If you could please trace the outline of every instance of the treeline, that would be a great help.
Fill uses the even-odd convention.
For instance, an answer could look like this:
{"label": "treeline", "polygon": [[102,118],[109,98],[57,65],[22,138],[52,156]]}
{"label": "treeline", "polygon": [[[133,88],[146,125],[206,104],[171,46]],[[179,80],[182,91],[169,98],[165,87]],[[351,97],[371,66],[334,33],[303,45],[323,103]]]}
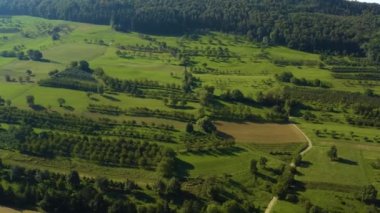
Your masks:
{"label": "treeline", "polygon": [[380,81],[380,73],[333,73],[332,76],[337,79],[342,79],[359,80],[365,80]]}
{"label": "treeline", "polygon": [[318,87],[325,88],[330,88],[331,86],[331,84],[326,82],[324,82],[318,79],[311,80],[307,80],[304,78],[297,78],[290,72],[283,72],[279,74],[276,74],[275,76],[278,81],[283,82],[291,83],[298,86]]}
{"label": "treeline", "polygon": [[[118,122],[113,120],[102,118],[98,120],[82,117],[77,116],[72,114],[62,114],[55,112],[39,112],[27,110],[22,110],[15,107],[0,107],[0,120],[2,123],[15,124],[21,124],[25,123],[32,126],[37,128],[50,129],[55,129],[65,131],[81,133],[86,134],[96,134],[102,131],[108,131],[112,129],[117,126],[124,126],[141,127],[147,125],[139,124],[135,121],[128,121]],[[174,130],[174,127],[170,126],[166,126],[151,124],[150,128]]]}
{"label": "treeline", "polygon": [[320,89],[310,88],[306,88],[286,87],[283,91],[283,95],[285,99],[290,99],[297,100],[303,103],[314,103],[318,105],[322,103],[326,107],[330,106],[335,107],[343,107],[352,106],[358,103],[365,103],[371,106],[380,106],[380,97],[373,97],[358,93],[347,92],[343,91],[336,91]]}
{"label": "treeline", "polygon": [[26,140],[20,147],[20,152],[25,154],[34,155],[42,157],[53,157],[58,156],[71,157],[75,157],[88,160],[103,165],[111,166],[130,167],[153,168],[162,160],[166,158],[172,158],[176,155],[173,151],[159,146],[153,143],[142,142],[122,139],[108,139],[97,137],[97,138],[81,136],[67,136],[56,134],[41,133]]}
{"label": "treeline", "polygon": [[354,105],[352,108],[355,115],[356,116],[346,116],[346,121],[352,125],[363,126],[376,127],[380,127],[380,109],[379,105],[377,106],[369,105],[365,103],[359,103],[361,104]]}
{"label": "treeline", "polygon": [[26,52],[18,50],[15,48],[14,48],[15,50],[8,51],[6,50],[1,51],[0,54],[1,57],[13,58],[17,58],[20,60],[25,60],[42,61],[43,59],[43,55],[41,51],[37,50],[33,50],[31,49]]}
{"label": "treeline", "polygon": [[156,109],[151,109],[144,107],[138,107],[130,108],[127,110],[120,109],[119,107],[103,105],[90,104],[87,108],[89,112],[110,115],[122,115],[120,114],[142,117],[152,117],[161,118],[180,121],[192,121],[196,118],[195,117],[194,115],[189,113],[178,111],[168,111]]}
{"label": "treeline", "polygon": [[373,73],[380,72],[380,69],[376,67],[364,67],[344,66],[335,66],[331,68],[331,71],[335,73]]}
{"label": "treeline", "polygon": [[24,154],[47,158],[62,157],[79,158],[100,164],[101,165],[127,167],[137,167],[149,169],[154,168],[163,160],[169,159],[174,162],[175,154],[173,150],[158,145],[154,143],[149,143],[144,141],[120,138],[109,138],[95,137],[83,135],[78,135],[62,134],[51,132],[45,132],[35,133],[32,128],[25,126],[10,128],[6,134],[1,134],[15,143],[9,145],[9,141],[0,140],[1,144],[17,150]]}
{"label": "treeline", "polygon": [[375,15],[380,14],[380,6],[376,5],[342,0],[313,0],[309,1],[293,0],[278,1],[274,0],[240,0],[233,2],[226,0],[183,0],[179,1],[173,0],[139,0],[127,1],[111,0],[107,1],[95,0],[83,0],[79,2],[74,0],[0,0],[0,13],[8,15],[31,15],[54,19],[61,19],[95,23],[100,24],[111,24],[116,30],[131,31],[137,31],[148,33],[176,34],[196,31],[200,29],[206,29],[243,34],[254,40],[275,44],[286,45],[292,48],[309,51],[324,51],[332,53],[345,53],[363,55],[364,51],[360,46],[369,40],[372,35],[379,27],[379,20]]}
{"label": "treeline", "polygon": [[95,75],[97,75],[103,81],[107,88],[111,89],[112,91],[119,92],[128,93],[135,96],[144,96],[145,94],[144,89],[161,90],[165,91],[169,91],[169,92],[179,94],[183,93],[183,90],[181,86],[182,85],[170,84],[163,85],[156,81],[148,80],[123,80],[106,75],[104,71],[100,69],[96,70],[95,71]]}

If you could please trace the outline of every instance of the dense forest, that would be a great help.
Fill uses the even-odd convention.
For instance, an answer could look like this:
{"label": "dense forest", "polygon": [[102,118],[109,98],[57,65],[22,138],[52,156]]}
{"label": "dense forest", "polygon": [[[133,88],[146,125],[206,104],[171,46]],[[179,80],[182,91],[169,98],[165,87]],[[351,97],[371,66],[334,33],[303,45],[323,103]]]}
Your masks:
{"label": "dense forest", "polygon": [[236,1],[222,0],[165,0],[161,1],[155,0],[58,0],[0,0],[0,14],[7,15],[31,15],[54,19],[61,19],[112,25],[115,29],[123,31],[137,31],[146,33],[169,34],[182,34],[196,31],[211,30],[236,33],[246,35],[253,40],[279,45],[286,45],[292,48],[308,51],[334,53],[345,53],[359,55],[367,54],[373,59],[377,58],[367,44],[372,38],[375,32],[380,26],[380,21],[377,16],[380,12],[380,5],[354,2],[342,0],[310,0],[306,1],[296,0],[240,0]]}

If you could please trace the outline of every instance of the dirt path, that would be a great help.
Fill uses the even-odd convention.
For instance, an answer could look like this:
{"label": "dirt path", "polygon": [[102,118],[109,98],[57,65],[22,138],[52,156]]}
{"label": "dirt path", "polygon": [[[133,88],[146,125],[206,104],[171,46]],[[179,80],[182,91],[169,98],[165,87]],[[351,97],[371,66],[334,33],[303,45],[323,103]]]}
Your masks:
{"label": "dirt path", "polygon": [[[294,128],[295,128],[304,136],[308,143],[308,147],[299,154],[302,156],[303,156],[313,148],[313,146],[312,142],[309,138],[297,125],[293,124]],[[274,196],[270,202],[265,210],[265,213],[271,213],[273,209],[273,208],[277,202],[278,201],[278,197],[276,196]],[[290,166],[294,167],[296,166],[292,163],[291,162]]]}

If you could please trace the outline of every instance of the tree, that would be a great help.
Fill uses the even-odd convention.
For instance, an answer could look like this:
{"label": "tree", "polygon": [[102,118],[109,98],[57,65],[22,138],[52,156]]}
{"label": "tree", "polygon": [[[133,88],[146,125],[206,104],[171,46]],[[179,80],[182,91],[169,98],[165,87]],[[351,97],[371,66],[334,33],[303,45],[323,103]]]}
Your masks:
{"label": "tree", "polygon": [[29,107],[33,107],[35,104],[35,100],[34,96],[30,95],[29,95],[27,96],[26,97],[26,101]]}
{"label": "tree", "polygon": [[41,53],[39,50],[28,50],[27,53],[30,59],[34,61],[41,61],[43,57],[42,51]]}
{"label": "tree", "polygon": [[375,96],[374,90],[370,89],[366,89],[364,93],[365,95],[371,97]]}
{"label": "tree", "polygon": [[332,146],[328,152],[327,153],[327,154],[331,161],[335,161],[338,160],[338,151],[336,146],[334,146],[336,145]]}
{"label": "tree", "polygon": [[66,102],[64,98],[58,98],[58,100],[57,100],[59,104],[60,107],[64,107],[63,106]]}
{"label": "tree", "polygon": [[243,213],[246,211],[234,200],[229,200],[225,202],[224,202],[222,206],[223,212],[228,213],[235,213],[240,212],[238,213]]}
{"label": "tree", "polygon": [[244,94],[240,91],[241,90],[236,89],[232,90],[231,94],[231,98],[236,101],[243,101],[244,99]]}
{"label": "tree", "polygon": [[11,100],[10,101],[9,99],[5,101],[6,106],[9,107],[10,107],[12,103]]}
{"label": "tree", "polygon": [[253,159],[252,159],[250,163],[250,171],[252,175],[256,176],[258,171],[258,169],[257,164],[258,164],[257,160]]}
{"label": "tree", "polygon": [[74,61],[70,62],[70,68],[73,68],[78,67],[78,61]]}
{"label": "tree", "polygon": [[205,87],[199,91],[199,99],[202,106],[209,106],[212,102],[213,101],[214,93],[215,88],[213,87],[207,86]]}
{"label": "tree", "polygon": [[84,60],[81,60],[79,63],[79,68],[84,71],[90,71],[90,66],[88,62]]}
{"label": "tree", "polygon": [[91,210],[91,212],[97,213],[101,213],[106,212],[107,208],[107,203],[104,199],[103,195],[100,193],[96,195],[94,199],[93,199],[89,202],[89,206]]}
{"label": "tree", "polygon": [[12,80],[10,76],[11,75],[5,75],[5,81],[7,82],[11,82]]}
{"label": "tree", "polygon": [[75,171],[71,171],[70,174],[69,174],[67,179],[69,186],[75,189],[77,189],[80,185],[80,179],[79,174],[78,172],[74,170]]}
{"label": "tree", "polygon": [[376,188],[372,185],[368,185],[364,187],[363,187],[358,197],[359,200],[363,202],[368,204],[372,204],[376,202],[378,190],[377,192]]}
{"label": "tree", "polygon": [[198,130],[206,133],[212,133],[216,131],[217,129],[216,127],[208,116],[205,116],[205,117],[198,119],[196,123],[196,126]]}
{"label": "tree", "polygon": [[260,166],[263,168],[265,168],[268,161],[268,159],[264,157],[261,157],[259,163],[260,161]]}
{"label": "tree", "polygon": [[367,56],[370,61],[374,63],[379,64],[380,62],[380,36],[375,36],[377,37],[372,38],[365,46]]}
{"label": "tree", "polygon": [[293,77],[293,74],[290,72],[283,72],[279,74],[276,74],[276,78],[278,81],[285,82],[290,82]]}
{"label": "tree", "polygon": [[189,133],[193,133],[194,132],[194,128],[192,123],[190,121],[188,124],[187,122],[186,128],[186,132]]}
{"label": "tree", "polygon": [[27,71],[26,69],[26,74],[30,76],[31,76],[33,72],[29,69]]}
{"label": "tree", "polygon": [[167,195],[174,197],[176,196],[180,196],[181,188],[181,184],[177,178],[173,177],[169,180],[169,181],[167,185],[166,190]]}
{"label": "tree", "polygon": [[169,158],[165,158],[161,160],[162,161],[158,164],[157,171],[164,177],[169,178],[173,176],[175,172],[175,161],[173,159]]}

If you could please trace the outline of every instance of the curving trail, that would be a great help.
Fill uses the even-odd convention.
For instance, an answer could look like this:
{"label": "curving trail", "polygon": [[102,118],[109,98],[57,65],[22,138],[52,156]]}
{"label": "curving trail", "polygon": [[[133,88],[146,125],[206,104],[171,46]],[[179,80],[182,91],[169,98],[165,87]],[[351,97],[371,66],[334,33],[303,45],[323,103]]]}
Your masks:
{"label": "curving trail", "polygon": [[[308,147],[299,154],[302,156],[303,156],[313,148],[313,144],[309,137],[295,124],[293,124],[293,127],[297,129],[305,138],[308,143]],[[273,209],[273,208],[277,202],[278,201],[278,197],[276,196],[274,196],[270,202],[265,210],[265,213],[271,213]],[[292,163],[291,162],[290,166],[294,167],[296,166]]]}

